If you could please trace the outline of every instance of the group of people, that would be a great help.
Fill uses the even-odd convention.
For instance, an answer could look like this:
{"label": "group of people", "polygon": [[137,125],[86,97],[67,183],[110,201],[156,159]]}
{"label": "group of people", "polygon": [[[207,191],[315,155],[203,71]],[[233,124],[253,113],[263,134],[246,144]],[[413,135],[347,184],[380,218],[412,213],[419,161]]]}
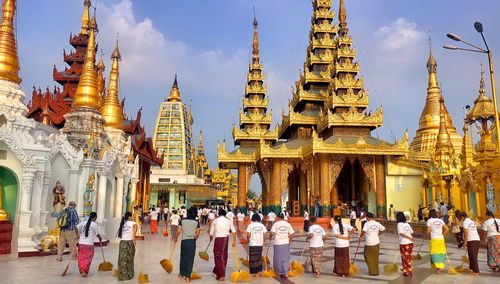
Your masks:
{"label": "group of people", "polygon": [[[171,210],[166,222],[170,227],[172,241],[176,243],[181,240],[179,277],[190,282],[196,251],[196,241],[202,232],[201,223],[207,223],[210,242],[213,243],[214,273],[217,280],[225,280],[229,243],[235,248],[238,232],[241,240],[246,238],[248,244],[249,264],[250,273],[258,276],[264,269],[263,256],[267,241],[268,251],[272,242],[273,252],[273,267],[280,278],[287,278],[290,271],[290,243],[295,235],[295,231],[280,212],[279,217],[272,210],[264,217],[262,213],[249,211],[250,223],[245,227],[245,214],[241,211],[237,211],[236,215],[229,209],[209,210],[205,222],[203,219],[204,211],[193,207],[179,214],[176,210]],[[335,241],[333,273],[341,277],[348,276],[351,263],[349,248],[352,235],[359,232],[355,222],[351,218],[357,215],[354,209],[349,223],[342,222],[341,216],[335,216],[331,221],[332,233],[328,234],[317,222],[317,218],[304,211],[304,218],[307,223],[306,238],[310,251],[310,262],[314,277],[320,277],[325,240],[332,237]],[[88,275],[94,252],[94,239],[101,239],[96,221],[98,215],[93,211],[88,218],[82,222],[78,219],[75,202],[71,202],[65,211],[67,215],[67,225],[61,228],[61,234],[58,248],[59,254],[57,260],[62,260],[62,252],[66,243],[69,242],[73,258],[78,259],[79,272],[84,278]],[[134,260],[138,227],[131,212],[126,212],[122,218],[117,235],[120,239],[118,262],[118,280],[128,280],[134,278]],[[380,235],[386,231],[385,227],[375,219],[373,214],[361,212],[360,220],[362,224],[357,249],[364,240],[363,253],[369,275],[374,276],[379,275]],[[427,229],[424,238],[430,238],[430,262],[436,273],[441,273],[445,266],[446,251],[445,237],[450,229],[435,209],[431,209],[426,223]],[[463,212],[457,212],[451,222],[453,231],[456,225],[464,240],[458,243],[458,247],[467,247],[470,269],[473,275],[479,275],[478,256],[480,240],[478,231],[480,226]],[[403,212],[396,212],[396,217],[403,276],[413,276],[411,258],[414,244],[413,231]],[[487,253],[487,262],[491,269],[499,272],[500,262],[500,220],[495,218],[492,212],[487,211],[488,218],[482,225],[482,229],[486,231],[488,248]],[[155,207],[151,212],[157,211]]]}

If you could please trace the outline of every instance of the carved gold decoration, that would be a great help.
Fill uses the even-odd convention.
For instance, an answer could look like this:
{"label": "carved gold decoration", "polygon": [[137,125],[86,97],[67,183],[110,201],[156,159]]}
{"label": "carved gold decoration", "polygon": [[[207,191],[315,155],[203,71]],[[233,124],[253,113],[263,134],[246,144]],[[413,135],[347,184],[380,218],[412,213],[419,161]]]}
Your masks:
{"label": "carved gold decoration", "polygon": [[57,225],[53,231],[49,229],[48,234],[48,235],[42,238],[40,246],[42,251],[46,252],[50,251],[56,247],[58,243],[59,239],[60,231],[60,229]]}
{"label": "carved gold decoration", "polygon": [[241,109],[240,112],[240,124],[252,124],[256,123],[263,124],[271,124],[272,122],[272,112],[271,110],[268,114],[264,114],[260,112],[246,113],[244,113]]}

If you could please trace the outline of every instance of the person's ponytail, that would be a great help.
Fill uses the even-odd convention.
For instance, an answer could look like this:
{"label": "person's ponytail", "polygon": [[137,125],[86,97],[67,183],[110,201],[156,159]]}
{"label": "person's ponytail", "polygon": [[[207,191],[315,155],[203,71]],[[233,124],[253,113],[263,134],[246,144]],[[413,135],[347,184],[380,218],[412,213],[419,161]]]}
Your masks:
{"label": "person's ponytail", "polygon": [[121,220],[118,232],[118,237],[120,238],[122,237],[122,233],[125,222],[132,216],[132,213],[130,212],[126,212],[122,218],[122,220]]}
{"label": "person's ponytail", "polygon": [[341,217],[339,216],[335,216],[334,219],[338,224],[339,225],[340,235],[344,235],[344,230]]}
{"label": "person's ponytail", "polygon": [[88,238],[88,235],[91,223],[92,223],[93,219],[95,219],[97,216],[96,212],[93,212],[90,214],[85,227],[85,237]]}

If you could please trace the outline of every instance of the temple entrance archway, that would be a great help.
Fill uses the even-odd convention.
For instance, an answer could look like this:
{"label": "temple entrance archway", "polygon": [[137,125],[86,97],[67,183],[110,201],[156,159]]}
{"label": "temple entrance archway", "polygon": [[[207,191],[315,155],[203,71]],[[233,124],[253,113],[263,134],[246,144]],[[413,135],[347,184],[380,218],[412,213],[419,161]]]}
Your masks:
{"label": "temple entrance archway", "polygon": [[346,159],[339,174],[337,179],[338,199],[341,202],[351,204],[351,201],[354,200],[361,203],[365,206],[368,204],[368,194],[370,190],[369,180],[368,179],[359,160],[357,159]]}
{"label": "temple entrance archway", "polygon": [[5,167],[0,166],[0,195],[1,193],[0,200],[1,204],[0,205],[9,215],[9,221],[14,224],[15,219],[18,200],[18,181],[15,173],[11,170]]}

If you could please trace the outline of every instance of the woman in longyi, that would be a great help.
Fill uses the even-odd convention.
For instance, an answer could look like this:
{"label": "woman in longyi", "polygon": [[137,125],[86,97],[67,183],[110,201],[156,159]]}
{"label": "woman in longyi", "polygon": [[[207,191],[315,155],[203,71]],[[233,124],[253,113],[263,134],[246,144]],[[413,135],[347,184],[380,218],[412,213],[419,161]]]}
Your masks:
{"label": "woman in longyi", "polygon": [[441,273],[445,267],[446,249],[444,236],[448,233],[449,229],[442,219],[437,218],[437,213],[435,209],[431,209],[429,213],[430,218],[427,221],[427,228],[426,235],[430,235],[430,255],[431,267],[436,269],[435,273]]}
{"label": "woman in longyi", "polygon": [[77,225],[76,229],[79,236],[78,247],[78,263],[79,271],[82,277],[87,277],[94,254],[94,240],[96,237],[101,241],[101,237],[99,234],[98,227],[95,222],[97,218],[97,214],[93,211],[89,216],[88,220]]}

